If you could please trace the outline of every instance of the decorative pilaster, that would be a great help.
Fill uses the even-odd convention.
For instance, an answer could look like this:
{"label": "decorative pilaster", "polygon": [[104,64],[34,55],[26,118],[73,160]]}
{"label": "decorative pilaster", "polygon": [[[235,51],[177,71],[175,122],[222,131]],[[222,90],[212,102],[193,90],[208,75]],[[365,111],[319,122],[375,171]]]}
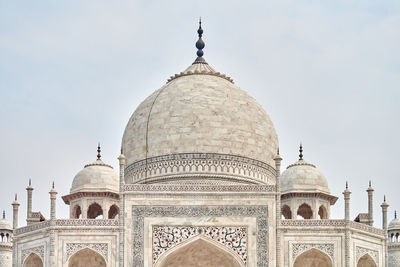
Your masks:
{"label": "decorative pilaster", "polygon": [[124,234],[125,211],[125,197],[123,188],[125,184],[124,169],[125,171],[126,159],[124,155],[123,156],[123,151],[121,147],[121,153],[119,157],[118,157],[120,169],[120,180],[119,201],[119,224],[120,228],[119,239],[119,266],[122,267],[124,266]]}
{"label": "decorative pilaster", "polygon": [[276,267],[280,267],[281,265],[280,259],[281,253],[281,234],[280,230],[281,210],[281,202],[280,181],[280,171],[281,163],[282,159],[279,153],[279,149],[278,149],[276,157],[274,158],[276,171]]}
{"label": "decorative pilaster", "polygon": [[32,212],[32,191],[34,190],[32,186],[31,185],[31,179],[29,179],[29,183],[27,189],[26,187],[27,193],[27,222],[28,226],[30,224],[30,220]]}
{"label": "decorative pilaster", "polygon": [[17,194],[15,194],[15,199],[12,204],[13,208],[13,228],[14,230],[18,228],[18,210],[20,205],[17,201]]}
{"label": "decorative pilaster", "polygon": [[382,204],[381,203],[382,213],[382,227],[385,232],[386,238],[384,242],[385,242],[385,266],[388,267],[388,250],[387,245],[388,241],[387,224],[387,211],[389,206],[390,205],[386,203],[386,196],[384,196],[384,200]]}
{"label": "decorative pilaster", "polygon": [[348,188],[348,182],[346,182],[346,188],[344,192],[343,192],[345,203],[345,229],[346,227],[345,234],[345,267],[350,267],[350,248],[351,250],[350,243],[350,195],[351,193]]}
{"label": "decorative pilaster", "polygon": [[373,226],[374,219],[373,218],[373,194],[374,190],[371,186],[371,181],[369,181],[369,186],[367,190],[366,190],[368,193],[368,209],[369,225],[372,226]]}
{"label": "decorative pilaster", "polygon": [[56,195],[59,193],[55,190],[54,183],[55,182],[53,182],[51,191],[49,192],[50,196],[51,203],[50,208],[50,218],[51,220],[55,220],[56,218]]}

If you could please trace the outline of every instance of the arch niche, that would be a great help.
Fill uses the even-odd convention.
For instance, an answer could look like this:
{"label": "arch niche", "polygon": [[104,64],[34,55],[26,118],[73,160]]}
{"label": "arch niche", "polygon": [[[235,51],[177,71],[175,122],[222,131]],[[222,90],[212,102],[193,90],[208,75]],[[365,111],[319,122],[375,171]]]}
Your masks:
{"label": "arch niche", "polygon": [[43,263],[41,258],[36,254],[35,253],[31,253],[25,260],[23,266],[24,267],[43,267]]}
{"label": "arch niche", "polygon": [[290,207],[288,205],[284,205],[282,208],[281,212],[283,217],[285,218],[283,219],[292,219],[292,215],[291,212],[292,214]]}
{"label": "arch niche", "polygon": [[170,251],[172,252],[165,255],[158,260],[156,267],[186,267],[190,266],[203,267],[243,267],[244,265],[241,260],[237,258],[229,252],[213,242],[208,240],[204,238],[199,238],[188,242],[184,245]]}
{"label": "arch niche", "polygon": [[115,219],[118,215],[119,213],[119,209],[117,205],[115,204],[111,206],[108,213],[108,219]]}
{"label": "arch niche", "polygon": [[377,267],[376,263],[375,262],[372,257],[368,254],[366,254],[363,256],[358,260],[357,267]]}
{"label": "arch niche", "polygon": [[297,215],[301,217],[303,219],[312,219],[313,213],[312,209],[311,208],[308,204],[304,203],[298,207]]}
{"label": "arch niche", "polygon": [[103,257],[98,253],[88,248],[86,248],[77,252],[73,255],[70,258],[68,262],[68,267],[106,267],[106,263]]}
{"label": "arch niche", "polygon": [[103,217],[103,212],[102,208],[99,204],[95,202],[90,205],[87,212],[87,218],[90,219],[102,219]]}
{"label": "arch niche", "polygon": [[318,250],[313,248],[303,253],[297,257],[294,263],[293,267],[332,267],[332,262],[329,256],[326,254]]}

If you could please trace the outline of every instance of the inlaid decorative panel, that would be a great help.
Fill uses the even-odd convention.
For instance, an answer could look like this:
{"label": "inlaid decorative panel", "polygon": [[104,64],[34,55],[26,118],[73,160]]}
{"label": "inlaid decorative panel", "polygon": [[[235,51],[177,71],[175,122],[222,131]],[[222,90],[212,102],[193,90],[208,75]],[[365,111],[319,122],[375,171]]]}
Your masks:
{"label": "inlaid decorative panel", "polygon": [[245,264],[247,264],[247,227],[243,226],[223,226],[219,227],[213,226],[153,226],[152,234],[153,242],[153,263],[155,263],[166,251],[191,238],[200,235],[213,240],[230,249],[240,257]]}

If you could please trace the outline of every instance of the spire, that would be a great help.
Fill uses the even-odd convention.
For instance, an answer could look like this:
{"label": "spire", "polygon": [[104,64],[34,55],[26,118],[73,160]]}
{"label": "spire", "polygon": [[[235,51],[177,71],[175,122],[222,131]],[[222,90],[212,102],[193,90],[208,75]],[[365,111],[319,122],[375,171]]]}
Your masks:
{"label": "spire", "polygon": [[5,210],[3,210],[3,219],[5,219]]}
{"label": "spire", "polygon": [[303,150],[302,143],[300,143],[300,147],[299,152],[300,152],[299,156],[299,160],[303,160]]}
{"label": "spire", "polygon": [[15,201],[17,201],[17,193],[15,193]]}
{"label": "spire", "polygon": [[386,203],[386,195],[384,195],[384,203]]}
{"label": "spire", "polygon": [[348,190],[348,181],[346,181],[346,190]]}
{"label": "spire", "polygon": [[31,177],[29,180],[29,186],[31,186]]}
{"label": "spire", "polygon": [[395,219],[397,219],[397,211],[395,209]]}
{"label": "spire", "polygon": [[52,189],[55,189],[54,180],[52,183]]}
{"label": "spire", "polygon": [[100,143],[98,143],[97,152],[97,160],[100,160],[101,158],[101,150]]}
{"label": "spire", "polygon": [[201,18],[200,16],[199,23],[199,27],[197,31],[199,38],[197,42],[196,43],[197,53],[197,57],[193,64],[207,64],[203,57],[204,52],[202,50],[205,46],[205,44],[203,40],[202,39],[203,30],[201,26]]}

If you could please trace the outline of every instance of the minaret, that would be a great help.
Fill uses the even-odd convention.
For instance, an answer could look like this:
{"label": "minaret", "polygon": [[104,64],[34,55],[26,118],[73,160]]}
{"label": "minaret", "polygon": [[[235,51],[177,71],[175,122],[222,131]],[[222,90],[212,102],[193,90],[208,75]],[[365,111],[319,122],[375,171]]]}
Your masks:
{"label": "minaret", "polygon": [[31,179],[29,179],[29,183],[27,189],[26,187],[27,193],[27,224],[30,224],[30,219],[32,212],[32,191],[34,190],[32,186],[31,185]]}
{"label": "minaret", "polygon": [[52,188],[50,192],[49,191],[51,203],[50,212],[50,218],[51,220],[55,220],[56,218],[56,196],[58,192],[55,189],[54,185],[54,181],[53,180]]}
{"label": "minaret", "polygon": [[390,205],[386,203],[386,196],[384,196],[384,200],[382,204],[381,203],[382,213],[382,227],[386,232],[387,228],[387,211],[389,206]]}
{"label": "minaret", "polygon": [[346,188],[344,192],[343,192],[345,203],[345,219],[346,221],[350,220],[350,195],[351,193],[348,188],[348,183],[346,180]]}
{"label": "minaret", "polygon": [[373,221],[374,223],[373,216],[373,194],[374,190],[371,186],[371,181],[369,181],[369,186],[367,190],[366,190],[368,193],[368,209],[369,225],[372,226],[373,226]]}
{"label": "minaret", "polygon": [[18,228],[18,210],[20,205],[17,201],[17,194],[15,194],[15,199],[12,204],[13,208],[13,228],[14,230]]}

